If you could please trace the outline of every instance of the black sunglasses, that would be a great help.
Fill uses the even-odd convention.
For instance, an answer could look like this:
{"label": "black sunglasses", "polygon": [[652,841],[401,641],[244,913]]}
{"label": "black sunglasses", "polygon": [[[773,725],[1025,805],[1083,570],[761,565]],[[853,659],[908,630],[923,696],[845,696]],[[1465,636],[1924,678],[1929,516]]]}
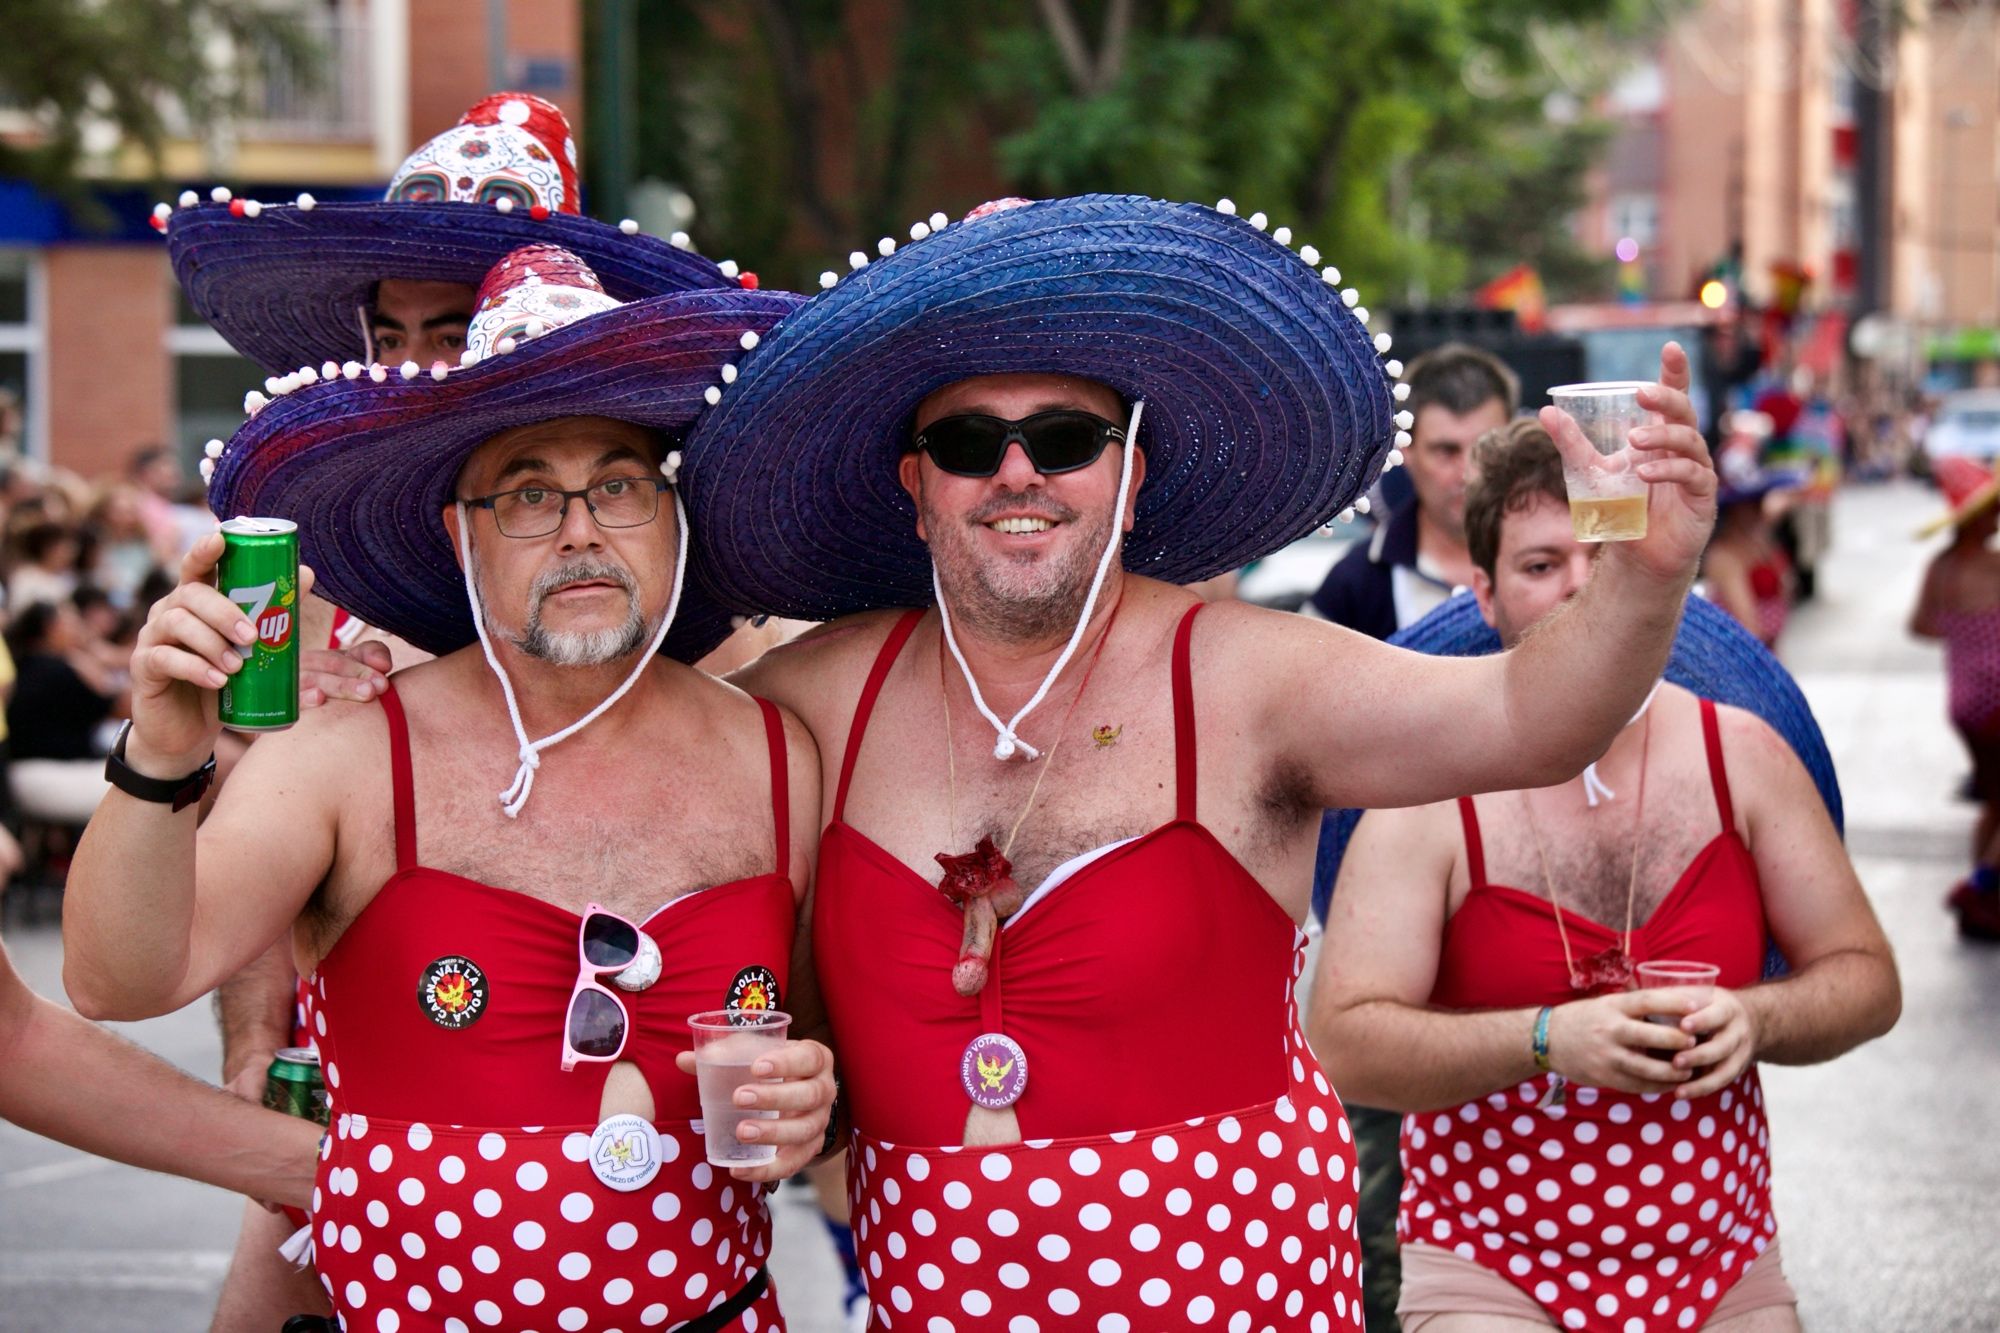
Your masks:
{"label": "black sunglasses", "polygon": [[1043,412],[1015,421],[979,414],[952,415],[935,421],[914,436],[914,449],[927,452],[940,470],[959,476],[980,478],[995,476],[1010,445],[1019,442],[1038,473],[1052,475],[1081,469],[1096,462],[1109,442],[1124,442],[1125,428],[1090,412],[1063,409]]}

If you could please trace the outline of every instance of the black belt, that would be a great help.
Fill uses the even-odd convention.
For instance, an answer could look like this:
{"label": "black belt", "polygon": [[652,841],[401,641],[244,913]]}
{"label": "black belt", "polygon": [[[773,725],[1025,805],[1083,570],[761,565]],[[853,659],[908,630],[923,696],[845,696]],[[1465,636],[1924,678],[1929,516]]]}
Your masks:
{"label": "black belt", "polygon": [[742,1287],[727,1300],[700,1316],[676,1326],[668,1333],[720,1333],[763,1296],[769,1284],[768,1268],[760,1268]]}
{"label": "black belt", "polygon": [[[742,1287],[727,1300],[704,1314],[676,1326],[670,1333],[721,1333],[730,1323],[756,1303],[764,1294],[769,1285],[768,1269],[760,1268]],[[324,1330],[332,1331],[336,1326],[333,1320],[301,1314],[286,1321],[283,1333],[319,1333]]]}

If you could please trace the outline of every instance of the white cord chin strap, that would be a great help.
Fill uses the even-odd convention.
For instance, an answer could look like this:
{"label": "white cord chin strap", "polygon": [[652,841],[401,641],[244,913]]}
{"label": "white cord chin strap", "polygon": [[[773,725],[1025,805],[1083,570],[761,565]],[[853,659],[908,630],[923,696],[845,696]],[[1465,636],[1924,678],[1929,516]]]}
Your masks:
{"label": "white cord chin strap", "polygon": [[516,818],[530,797],[541,751],[568,739],[610,709],[630,690],[661,647],[674,622],[682,595],[688,550],[688,525],[678,492],[673,495],[678,534],[676,563],[670,599],[661,623],[650,645],[618,688],[585,715],[563,729],[533,742],[528,739],[512,685],[492,646],[475,581],[470,545],[468,512],[462,501],[458,506],[461,558],[464,577],[477,634],[487,661],[501,685],[518,746],[519,765],[511,785],[498,796],[507,817]]}
{"label": "white cord chin strap", "polygon": [[[1616,798],[1616,793],[1604,783],[1597,771],[1597,764],[1594,760],[1583,770],[1582,779],[1589,808],[1595,808],[1603,801],[1608,801]],[[1642,719],[1647,713],[1664,681],[1655,683],[1638,710],[1628,723],[1628,727]]]}
{"label": "white cord chin strap", "polygon": [[955,639],[946,599],[933,564],[933,585],[945,641],[968,686],[974,705],[996,730],[998,738],[993,751],[994,759],[1004,761],[1019,755],[1032,762],[1041,752],[1017,735],[1017,727],[1044,700],[1058,676],[1079,647],[1122,539],[1124,518],[1139,425],[1145,402],[1138,400],[1133,405],[1125,437],[1111,534],[1098,565],[1080,616],[1069,641],[1031,698],[1010,720],[1003,722],[987,704]]}

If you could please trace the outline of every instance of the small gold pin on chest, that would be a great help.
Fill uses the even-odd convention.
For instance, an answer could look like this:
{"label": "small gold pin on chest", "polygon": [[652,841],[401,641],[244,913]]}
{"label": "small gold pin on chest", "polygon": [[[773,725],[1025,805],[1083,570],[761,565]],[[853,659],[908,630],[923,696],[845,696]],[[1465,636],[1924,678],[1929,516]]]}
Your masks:
{"label": "small gold pin on chest", "polygon": [[1097,748],[1106,749],[1116,745],[1122,732],[1122,725],[1102,724],[1094,727],[1091,734]]}

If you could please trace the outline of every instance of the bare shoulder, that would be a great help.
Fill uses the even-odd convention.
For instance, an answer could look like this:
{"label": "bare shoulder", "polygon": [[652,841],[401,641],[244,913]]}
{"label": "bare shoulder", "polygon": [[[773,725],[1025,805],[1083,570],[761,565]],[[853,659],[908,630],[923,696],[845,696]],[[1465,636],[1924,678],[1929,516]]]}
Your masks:
{"label": "bare shoulder", "polygon": [[768,698],[804,718],[809,727],[818,723],[824,705],[845,703],[850,707],[863,679],[903,610],[869,611],[821,625],[775,648],[727,677],[727,682],[758,696]]}
{"label": "bare shoulder", "polygon": [[1817,788],[1793,746],[1760,716],[1745,709],[1718,703],[1716,711],[1733,804],[1754,825],[1762,817],[1796,815],[1801,809],[1814,810],[1822,808]]}
{"label": "bare shoulder", "polygon": [[747,727],[754,727],[761,736],[763,729],[759,700],[767,700],[776,709],[782,725],[791,768],[797,772],[803,764],[816,767],[818,757],[814,737],[793,708],[753,687],[753,678],[746,675],[750,668],[746,667],[726,677],[715,677],[691,668],[698,706],[710,717],[729,717]]}
{"label": "bare shoulder", "polygon": [[294,789],[325,783],[344,783],[359,765],[375,763],[386,773],[387,726],[380,702],[331,701],[316,708],[302,710],[298,723],[283,731],[260,734],[236,768],[238,775],[247,771],[287,774]]}

